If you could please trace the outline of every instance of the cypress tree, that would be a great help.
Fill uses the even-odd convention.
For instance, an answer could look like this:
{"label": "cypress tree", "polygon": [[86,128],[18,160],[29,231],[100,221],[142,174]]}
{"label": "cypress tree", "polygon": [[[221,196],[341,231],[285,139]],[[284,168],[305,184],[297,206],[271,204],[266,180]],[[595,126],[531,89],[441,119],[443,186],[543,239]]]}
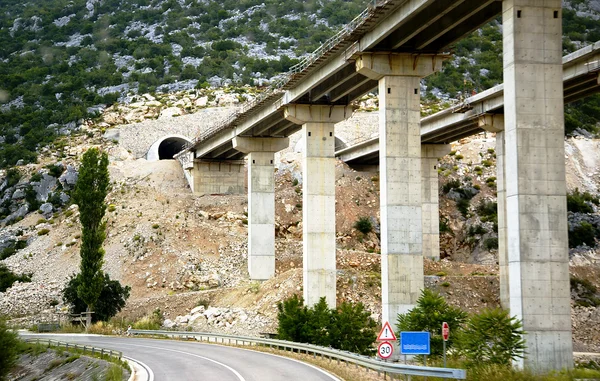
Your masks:
{"label": "cypress tree", "polygon": [[[78,179],[73,194],[74,201],[79,207],[80,216],[79,217],[82,228],[82,242],[80,252],[81,259],[80,268],[81,281],[77,289],[78,296],[85,302],[88,312],[92,311],[101,293],[105,276],[102,271],[104,252],[102,245],[106,237],[106,223],[103,219],[107,207],[105,200],[109,186],[108,157],[106,153],[102,153],[96,148],[90,148],[83,156]],[[86,328],[91,324],[91,315],[88,313]]]}

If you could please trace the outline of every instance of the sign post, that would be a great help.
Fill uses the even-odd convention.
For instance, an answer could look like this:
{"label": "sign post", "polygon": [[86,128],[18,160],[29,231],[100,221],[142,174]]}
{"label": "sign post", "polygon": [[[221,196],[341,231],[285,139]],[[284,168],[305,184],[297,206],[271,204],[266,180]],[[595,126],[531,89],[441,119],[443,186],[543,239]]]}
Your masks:
{"label": "sign post", "polygon": [[443,360],[444,368],[446,368],[446,342],[448,341],[450,332],[449,326],[447,322],[443,322],[442,325],[443,348]]}

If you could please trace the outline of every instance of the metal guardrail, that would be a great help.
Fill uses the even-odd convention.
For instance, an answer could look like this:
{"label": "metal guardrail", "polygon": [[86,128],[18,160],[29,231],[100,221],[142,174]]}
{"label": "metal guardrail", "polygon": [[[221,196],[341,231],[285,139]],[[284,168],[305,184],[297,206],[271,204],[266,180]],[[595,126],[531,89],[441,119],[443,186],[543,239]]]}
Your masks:
{"label": "metal guardrail", "polygon": [[48,339],[32,338],[30,339],[25,339],[26,342],[31,342],[36,343],[40,345],[46,345],[50,348],[55,347],[63,347],[68,350],[69,349],[73,349],[82,350],[85,355],[87,350],[91,355],[98,354],[102,359],[105,355],[111,357],[121,361],[122,356],[122,352],[103,348],[99,348],[87,345],[83,345],[71,343]]}
{"label": "metal guardrail", "polygon": [[352,364],[379,372],[412,376],[436,377],[440,378],[459,379],[466,379],[466,370],[460,369],[419,366],[394,363],[388,363],[381,360],[345,351],[308,344],[271,339],[252,337],[196,332],[152,330],[137,330],[133,329],[129,331],[131,334],[150,335],[154,335],[183,338],[192,338],[199,341],[205,341],[225,344],[246,345],[261,345],[273,348],[295,351],[301,353],[312,354],[316,359],[316,355],[334,360],[345,362],[347,365]]}

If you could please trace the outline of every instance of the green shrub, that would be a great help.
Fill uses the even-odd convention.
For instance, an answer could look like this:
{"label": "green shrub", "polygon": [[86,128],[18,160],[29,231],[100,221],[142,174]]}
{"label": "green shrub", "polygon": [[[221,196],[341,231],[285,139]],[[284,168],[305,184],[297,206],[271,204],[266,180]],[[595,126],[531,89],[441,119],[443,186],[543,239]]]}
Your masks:
{"label": "green shrub", "polygon": [[0,254],[0,260],[6,259],[7,258],[13,255],[19,250],[25,248],[27,244],[27,240],[18,240],[13,242],[8,246],[9,247],[4,248]]}
{"label": "green shrub", "polygon": [[13,285],[13,283],[17,281],[22,282],[31,282],[31,275],[29,274],[17,275],[8,269],[5,264],[0,264],[0,292],[4,292]]}
{"label": "green shrub", "polygon": [[508,311],[500,309],[487,309],[476,315],[473,315],[467,322],[464,330],[459,336],[459,346],[460,350],[464,355],[470,367],[478,367],[493,364],[505,366],[510,365],[512,361],[524,357],[525,347],[525,343],[523,336],[522,323],[515,317],[510,317]]}
{"label": "green shrub", "polygon": [[22,175],[20,171],[15,168],[10,168],[12,169],[8,169],[6,174],[7,188],[11,187],[15,185],[19,182],[22,177]]}
{"label": "green shrub", "polygon": [[398,331],[426,331],[431,333],[431,356],[441,356],[443,353],[443,339],[441,335],[441,327],[443,322],[447,322],[453,333],[447,342],[447,348],[451,348],[455,343],[456,337],[467,317],[467,314],[459,308],[448,305],[442,296],[425,288],[417,301],[417,305],[408,313],[398,315],[397,324]]}
{"label": "green shrub", "polygon": [[466,218],[468,214],[470,202],[468,199],[459,199],[456,203],[457,208],[460,212],[462,216]]}
{"label": "green shrub", "polygon": [[482,200],[480,204],[476,208],[477,213],[480,217],[482,222],[493,222],[497,223],[497,210],[498,206],[497,202],[489,201]]}
{"label": "green shrub", "polygon": [[453,234],[453,232],[449,225],[449,221],[448,218],[444,217],[445,216],[440,215],[439,224],[439,232],[442,233],[448,233]]}
{"label": "green shrub", "polygon": [[42,229],[37,232],[38,237],[39,236],[47,235],[48,234],[50,230],[46,228]]}
{"label": "green shrub", "polygon": [[579,225],[575,227],[568,233],[569,247],[574,248],[583,244],[585,244],[590,247],[595,247],[595,239],[597,232],[594,226],[587,222],[583,221]]}
{"label": "green shrub", "polygon": [[35,173],[31,176],[30,181],[31,182],[37,182],[41,181],[42,177],[43,176],[39,173]]}
{"label": "green shrub", "polygon": [[484,246],[489,252],[489,250],[498,249],[498,238],[494,237],[489,237],[491,238],[487,238],[484,242]]}
{"label": "green shrub", "polygon": [[56,178],[60,177],[63,172],[63,167],[57,165],[51,164],[46,166],[49,172],[49,175],[54,177]]}
{"label": "green shrub", "polygon": [[0,319],[0,380],[6,380],[7,374],[15,364],[17,360],[19,352],[18,348],[19,346],[19,341],[16,332],[9,329],[4,319]]}
{"label": "green shrub", "polygon": [[362,303],[353,304],[345,301],[336,309],[329,309],[324,297],[320,299],[319,303],[310,308],[303,306],[303,299],[295,295],[279,303],[278,307],[279,311],[278,318],[279,323],[278,332],[278,339],[308,343],[335,348],[361,354],[369,355],[374,352],[373,343],[376,338],[375,328],[376,324]]}
{"label": "green shrub", "polygon": [[294,178],[292,182],[293,187],[294,186],[297,186],[298,184],[298,179],[296,178]]}
{"label": "green shrub", "polygon": [[359,219],[355,222],[354,227],[356,229],[362,233],[367,234],[373,230],[373,226],[370,217],[359,217]]}
{"label": "green shrub", "polygon": [[482,235],[487,233],[487,231],[482,225],[476,224],[478,225],[471,225],[468,230],[468,234],[469,236]]}
{"label": "green shrub", "polygon": [[490,160],[484,160],[483,159],[482,164],[485,167],[489,167],[493,165],[493,162]]}
{"label": "green shrub", "polygon": [[580,193],[578,189],[576,189],[571,193],[567,194],[567,210],[576,213],[593,213],[593,208],[591,205],[592,203],[596,205],[600,203],[599,199],[588,192]]}
{"label": "green shrub", "polygon": [[[124,307],[132,289],[128,286],[123,287],[118,280],[111,280],[108,274],[104,273],[103,281],[100,295],[94,307],[94,313],[92,316],[92,322],[101,321],[107,321],[116,314]],[[84,301],[77,295],[77,289],[81,281],[81,275],[71,277],[66,287],[62,290],[63,300],[65,303],[71,305],[71,312],[77,314],[85,312],[87,307]]]}
{"label": "green shrub", "polygon": [[29,211],[33,211],[37,210],[41,206],[41,202],[37,200],[37,192],[34,190],[32,185],[28,185],[25,189],[25,199],[29,206]]}
{"label": "green shrub", "polygon": [[457,179],[453,179],[451,180],[450,180],[443,185],[442,188],[443,193],[447,194],[450,190],[455,189],[457,189],[461,187],[461,184],[459,180]]}

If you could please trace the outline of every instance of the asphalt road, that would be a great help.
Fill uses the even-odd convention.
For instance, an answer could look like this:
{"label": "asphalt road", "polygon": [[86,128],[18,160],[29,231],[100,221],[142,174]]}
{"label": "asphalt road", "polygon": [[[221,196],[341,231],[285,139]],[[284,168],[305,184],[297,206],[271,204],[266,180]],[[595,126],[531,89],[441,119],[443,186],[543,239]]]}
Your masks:
{"label": "asphalt road", "polygon": [[253,381],[301,381],[331,381],[339,379],[311,365],[287,358],[254,351],[211,344],[192,342],[138,338],[128,338],[86,335],[75,335],[35,334],[26,337],[37,337],[94,346],[121,351],[123,355],[142,362],[152,370],[156,381],[184,380]]}

